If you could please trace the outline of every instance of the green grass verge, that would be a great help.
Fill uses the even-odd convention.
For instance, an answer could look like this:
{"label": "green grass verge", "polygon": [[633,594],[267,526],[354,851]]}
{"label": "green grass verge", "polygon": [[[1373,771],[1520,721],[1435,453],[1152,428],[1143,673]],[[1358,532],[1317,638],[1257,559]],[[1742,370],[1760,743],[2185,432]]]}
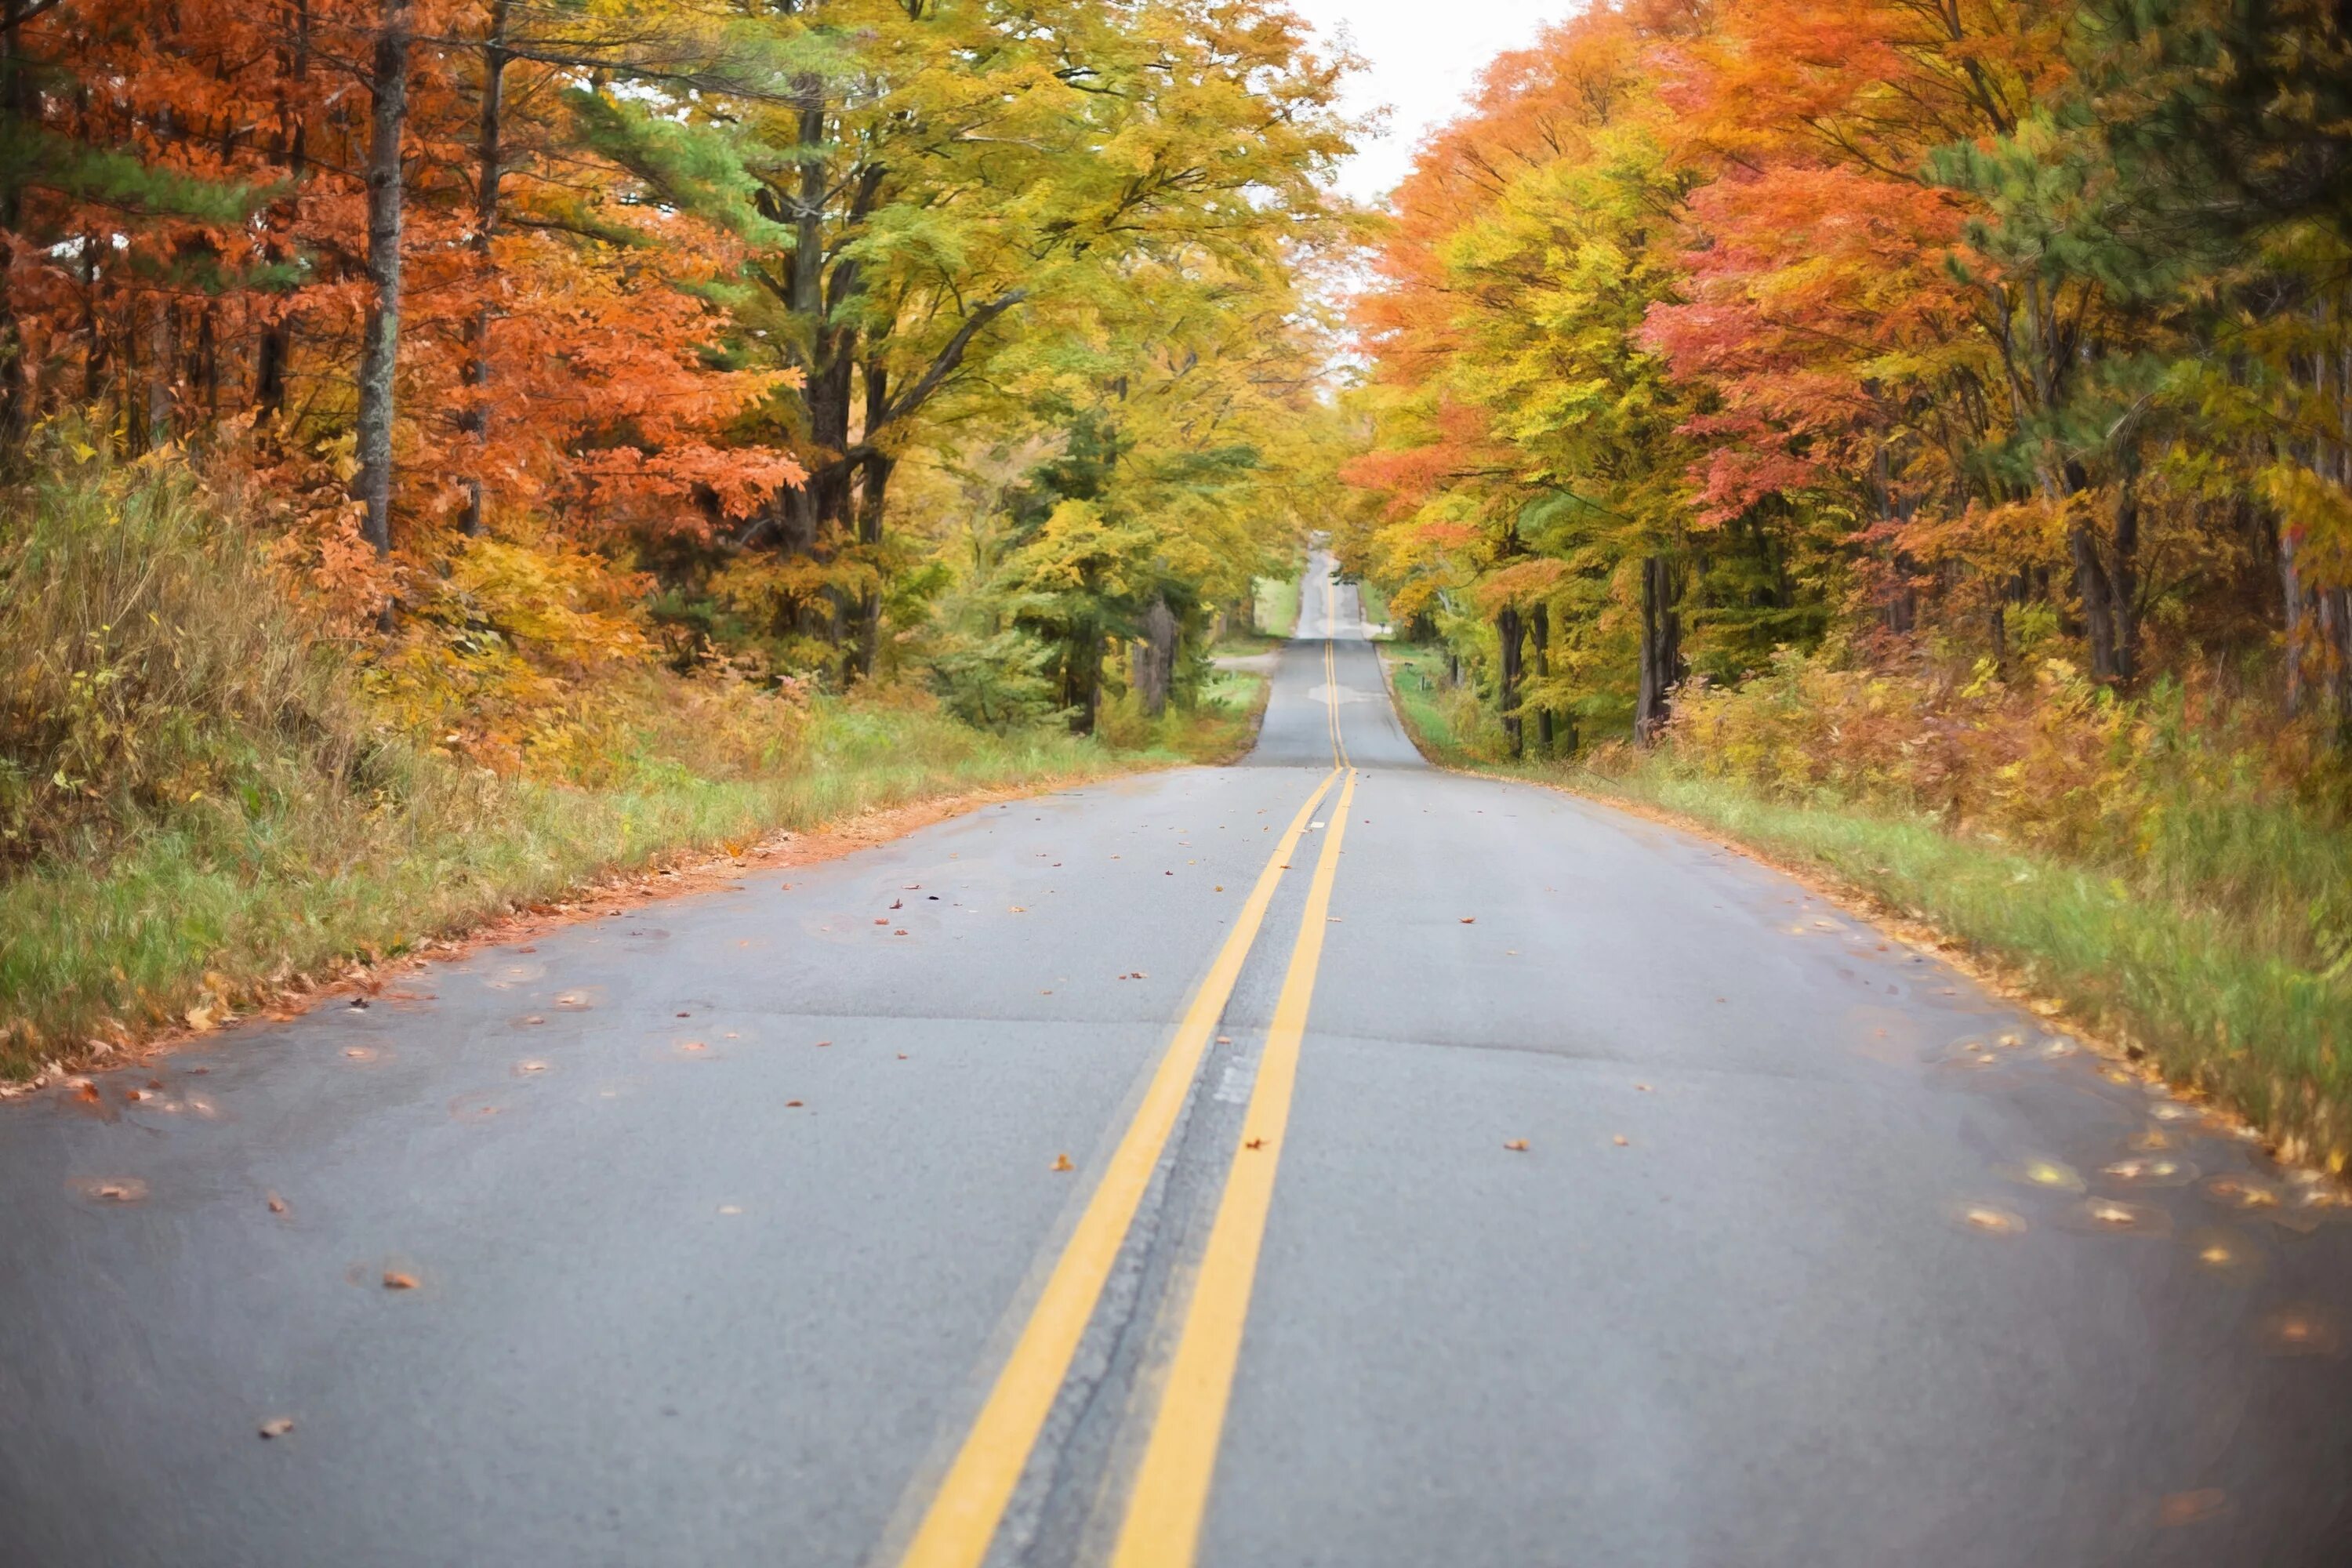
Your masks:
{"label": "green grass verge", "polygon": [[482,779],[388,790],[369,800],[303,801],[251,816],[236,834],[163,831],[141,837],[101,863],[37,863],[0,885],[0,1079],[25,1079],[50,1059],[73,1059],[91,1037],[122,1038],[181,1019],[193,1008],[234,1011],[285,987],[403,953],[513,909],[552,901],[604,878],[784,830],[807,829],[864,811],[977,791],[1054,786],[1229,752],[1248,717],[1218,710],[1128,750],[1050,731],[993,736],[933,713],[824,703],[814,717],[799,756],[772,776],[717,779],[670,761],[643,761],[625,784],[593,789]]}
{"label": "green grass verge", "polygon": [[1383,643],[1379,649],[1407,730],[1425,754],[1449,766],[1477,766],[1488,761],[1478,744],[1481,716],[1475,692],[1447,683],[1445,651],[1437,645]]}
{"label": "green grass verge", "polygon": [[1255,580],[1255,620],[1259,632],[1265,637],[1277,640],[1287,640],[1295,635],[1299,615],[1301,584],[1297,576],[1279,579],[1263,578]]}
{"label": "green grass verge", "polygon": [[2352,1039],[2352,983],[2294,963],[2248,933],[2259,926],[2189,898],[2155,896],[2101,869],[1946,831],[1935,818],[1902,816],[1827,797],[1802,802],[1770,798],[1738,782],[1678,772],[1669,757],[1654,756],[1605,771],[1559,763],[1496,763],[1473,754],[1442,690],[1422,685],[1432,656],[1409,649],[1388,650],[1406,728],[1431,760],[1666,812],[1790,865],[1822,873],[1850,892],[1936,930],[2102,1035],[2145,1053],[2173,1082],[2210,1095],[2241,1112],[2290,1156],[2343,1170],[2352,1142],[2352,1075],[2344,1058]]}

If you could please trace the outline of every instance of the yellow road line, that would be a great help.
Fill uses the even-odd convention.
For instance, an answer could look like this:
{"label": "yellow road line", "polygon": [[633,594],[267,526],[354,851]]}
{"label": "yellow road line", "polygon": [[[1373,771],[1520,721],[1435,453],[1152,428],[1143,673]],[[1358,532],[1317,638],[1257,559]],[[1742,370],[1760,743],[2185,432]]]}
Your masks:
{"label": "yellow road line", "polygon": [[1346,748],[1340,712],[1336,656],[1336,581],[1327,574],[1327,634],[1325,649],[1327,705],[1336,766],[1351,766]]}
{"label": "yellow road line", "polygon": [[1221,951],[1192,998],[1139,1106],[1043,1289],[1035,1307],[901,1562],[903,1568],[978,1568],[983,1558],[1093,1312],[1280,879],[1314,812],[1339,776],[1337,769],[1325,777],[1280,839]]}
{"label": "yellow road line", "polygon": [[1356,780],[1350,769],[1314,873],[1304,919],[1277,1003],[1226,1184],[1204,1253],[1160,1404],[1111,1561],[1113,1568],[1190,1568],[1196,1555],[1294,1091],[1298,1059],[1320,958],[1332,887]]}

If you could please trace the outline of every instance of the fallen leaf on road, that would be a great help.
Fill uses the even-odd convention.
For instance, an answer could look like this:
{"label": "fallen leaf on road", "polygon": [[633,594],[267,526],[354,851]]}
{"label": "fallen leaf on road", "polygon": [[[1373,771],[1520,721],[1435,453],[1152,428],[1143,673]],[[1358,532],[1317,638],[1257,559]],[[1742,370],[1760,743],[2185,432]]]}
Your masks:
{"label": "fallen leaf on road", "polygon": [[139,1178],[122,1177],[119,1178],[91,1178],[75,1184],[85,1195],[96,1201],[121,1204],[135,1203],[145,1199],[149,1190],[146,1183]]}
{"label": "fallen leaf on road", "polygon": [[2292,1306],[2273,1313],[2263,1322],[2261,1331],[2266,1346],[2277,1354],[2333,1356],[2340,1347],[2340,1337],[2333,1321],[2314,1309]]}
{"label": "fallen leaf on road", "polygon": [[804,1101],[798,1100],[788,1100],[785,1103],[786,1108],[804,1108]]}
{"label": "fallen leaf on road", "polygon": [[904,928],[894,930],[893,935],[905,937],[910,933]]}
{"label": "fallen leaf on road", "polygon": [[2191,1240],[2191,1253],[2199,1266],[2227,1275],[2244,1275],[2259,1265],[2259,1256],[2249,1244],[2225,1233],[2209,1231]]}
{"label": "fallen leaf on road", "polygon": [[2192,1491],[2172,1494],[2164,1498],[2158,1507],[2157,1522],[2162,1527],[2175,1527],[2195,1523],[2214,1518],[2227,1510],[2227,1495],[2219,1489],[2201,1489]]}
{"label": "fallen leaf on road", "polygon": [[2179,1185],[2195,1178],[2197,1167],[2183,1161],[2163,1156],[2151,1156],[2120,1161],[2105,1167],[2103,1173],[2118,1180],[2140,1185]]}
{"label": "fallen leaf on road", "polygon": [[2081,1175],[2071,1167],[2054,1160],[2032,1157],[2002,1173],[2012,1179],[2026,1184],[2077,1192],[2082,1191],[2084,1184]]}
{"label": "fallen leaf on road", "polygon": [[895,910],[899,909],[903,907],[903,900],[894,900],[889,907],[890,909]]}
{"label": "fallen leaf on road", "polygon": [[903,1060],[908,1059],[908,1054],[903,1052],[897,1053],[897,1059]]}
{"label": "fallen leaf on road", "polygon": [[1643,1092],[1652,1092],[1652,1086],[1646,1083],[1637,1082],[1634,1086],[1637,1091]]}
{"label": "fallen leaf on road", "polygon": [[2172,1217],[2167,1211],[2150,1205],[2096,1197],[2062,1213],[2057,1219],[2063,1227],[2081,1232],[2161,1237],[2171,1234]]}
{"label": "fallen leaf on road", "polygon": [[1011,906],[1008,912],[1017,914],[1026,912],[1025,908],[1022,906]]}
{"label": "fallen leaf on road", "polygon": [[1506,1141],[1502,1146],[1508,1152],[1528,1152],[1529,1147],[1528,1141],[1523,1139]]}
{"label": "fallen leaf on road", "polygon": [[888,925],[888,921],[885,918],[877,917],[873,922],[876,925],[880,926]]}
{"label": "fallen leaf on road", "polygon": [[1467,925],[1475,923],[1475,917],[1462,917],[1459,922]]}
{"label": "fallen leaf on road", "polygon": [[270,1213],[282,1215],[288,1212],[288,1205],[282,1198],[273,1193],[267,1197],[267,1205]]}
{"label": "fallen leaf on road", "polygon": [[740,1205],[722,1205],[718,1208],[718,1213],[722,1215],[740,1215],[743,1211]]}
{"label": "fallen leaf on road", "polygon": [[2223,1176],[2208,1183],[2206,1190],[2213,1198],[2235,1207],[2245,1209],[2274,1207],[2280,1202],[2277,1192],[2266,1184],[2252,1178]]}
{"label": "fallen leaf on road", "polygon": [[528,1016],[523,1019],[524,1025],[534,1026],[542,1025],[546,1022],[542,1016]]}
{"label": "fallen leaf on road", "polygon": [[1254,1151],[1263,1149],[1265,1140],[1261,1137],[1248,1140],[1244,1144],[1245,1149]]}
{"label": "fallen leaf on road", "polygon": [[1997,1235],[2011,1235],[2022,1232],[2025,1226],[2021,1218],[2007,1211],[1990,1205],[1969,1204],[1959,1205],[1953,1213],[1953,1217],[1964,1226],[1982,1233]]}
{"label": "fallen leaf on road", "polygon": [[1232,1043],[1232,1036],[1221,1036],[1216,1037],[1216,1044],[1228,1044]]}
{"label": "fallen leaf on road", "polygon": [[1613,1135],[1612,1142],[1615,1146],[1622,1147],[1629,1146],[1629,1140],[1625,1135]]}
{"label": "fallen leaf on road", "polygon": [[278,1438],[291,1432],[295,1425],[290,1417],[279,1416],[263,1422],[258,1428],[258,1435],[265,1440]]}
{"label": "fallen leaf on road", "polygon": [[1064,1173],[1073,1171],[1075,1167],[1066,1152],[1057,1154],[1051,1167],[1052,1172]]}
{"label": "fallen leaf on road", "polygon": [[383,1274],[382,1283],[385,1289],[394,1290],[410,1290],[418,1288],[419,1280],[411,1274],[395,1270],[388,1270]]}
{"label": "fallen leaf on road", "polygon": [[1221,892],[1224,890],[1223,885],[1215,885],[1213,889],[1217,892]]}

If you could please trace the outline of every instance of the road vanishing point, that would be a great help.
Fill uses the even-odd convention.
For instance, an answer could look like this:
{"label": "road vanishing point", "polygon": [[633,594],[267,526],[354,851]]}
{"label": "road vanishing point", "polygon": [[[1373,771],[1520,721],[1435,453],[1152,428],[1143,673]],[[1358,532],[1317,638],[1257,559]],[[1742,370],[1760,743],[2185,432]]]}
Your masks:
{"label": "road vanishing point", "polygon": [[133,1070],[142,1100],[48,1093],[0,1110],[0,1563],[57,1568],[565,1564],[1308,1568],[2167,1565],[2338,1568],[2352,1561],[2352,1227],[2326,1188],[2272,1165],[2240,1134],[1787,878],[1709,842],[1551,790],[1429,768],[1401,730],[1352,591],[1317,556],[1255,752],[1237,766],[1177,771],[990,806],[870,850],[583,921],[414,973],[372,1001],[236,1028]]}

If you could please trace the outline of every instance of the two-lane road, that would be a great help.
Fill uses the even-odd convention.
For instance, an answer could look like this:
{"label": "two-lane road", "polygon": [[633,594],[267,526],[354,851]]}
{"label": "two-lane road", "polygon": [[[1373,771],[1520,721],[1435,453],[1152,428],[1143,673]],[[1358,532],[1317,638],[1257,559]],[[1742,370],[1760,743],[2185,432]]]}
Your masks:
{"label": "two-lane road", "polygon": [[1551,792],[1424,768],[1398,726],[1349,591],[1318,559],[1252,758],[981,810],[878,850],[592,921],[426,971],[364,1010],[338,1004],[101,1079],[101,1108],[59,1095],[0,1109],[0,1563],[11,1564],[723,1564],[1699,1565],[2339,1564],[2352,1561],[2352,1224],[2237,1138],[1780,877],[1710,845]]}

